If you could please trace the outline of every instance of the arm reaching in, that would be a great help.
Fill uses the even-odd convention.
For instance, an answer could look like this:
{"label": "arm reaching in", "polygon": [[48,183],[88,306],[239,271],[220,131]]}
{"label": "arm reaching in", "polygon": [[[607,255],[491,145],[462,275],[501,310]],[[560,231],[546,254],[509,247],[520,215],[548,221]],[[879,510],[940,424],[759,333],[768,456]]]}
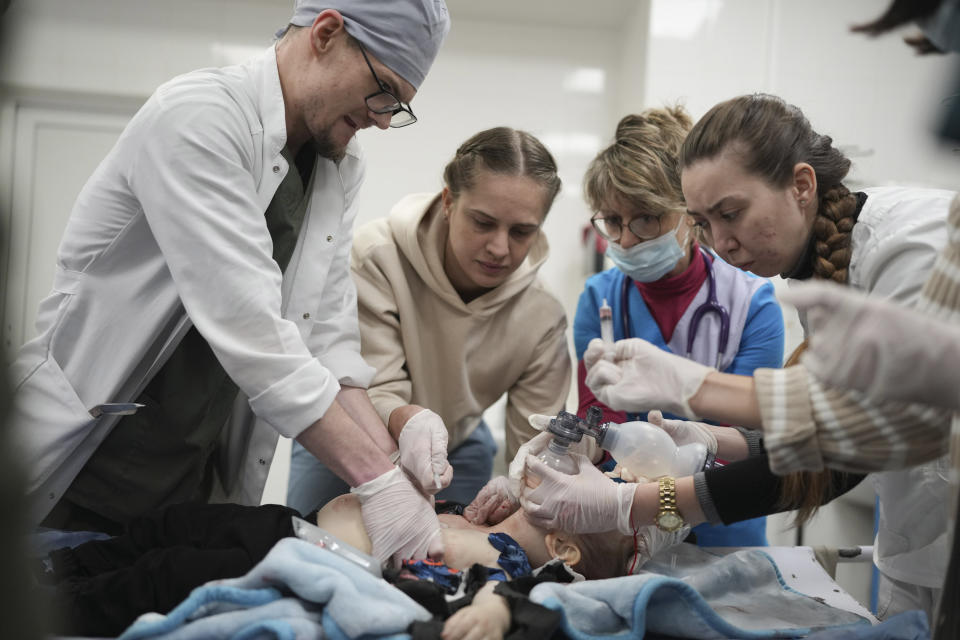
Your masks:
{"label": "arm reaching in", "polygon": [[434,412],[415,405],[408,405],[392,411],[390,418],[391,423],[400,422],[400,430],[397,440],[399,448],[399,461],[401,466],[415,481],[425,494],[432,495],[449,486],[453,475],[453,470],[447,459],[448,431],[441,417]]}
{"label": "arm reaching in", "polygon": [[660,409],[691,418],[698,418],[688,401],[696,394],[707,375],[715,370],[695,362],[667,352],[641,339],[633,338],[617,341],[611,354],[610,347],[597,338],[591,341],[584,356],[584,362],[588,368],[586,383],[600,401],[616,410],[638,412]]}
{"label": "arm reaching in", "polygon": [[794,285],[780,297],[806,313],[810,333],[808,348],[802,357],[802,364],[820,381],[828,385],[861,391],[873,400],[917,402],[956,410],[960,409],[960,397],[956,383],[960,376],[960,328],[919,312],[827,282],[817,282]]}
{"label": "arm reaching in", "polygon": [[[431,505],[402,472],[390,462],[385,443],[393,442],[362,389],[348,389],[349,393],[342,392],[322,417],[297,436],[298,442],[351,486],[361,501],[363,519],[373,543],[373,555],[383,562],[391,558],[396,562],[409,558],[442,558],[443,548],[438,520]],[[365,421],[358,425],[358,419]]]}
{"label": "arm reaching in", "polygon": [[372,554],[382,563],[392,558],[394,566],[399,566],[402,560],[413,558],[427,558],[439,561],[443,556],[443,542],[440,535],[439,522],[431,505],[400,469],[395,466],[392,470],[351,490],[360,499],[363,522],[372,544]]}
{"label": "arm reaching in", "polygon": [[658,426],[668,434],[677,446],[681,446],[693,443],[699,443],[705,445],[711,457],[719,457],[728,461],[734,461],[746,458],[749,454],[749,446],[743,435],[736,429],[729,427],[724,427],[688,420],[665,419],[661,412],[655,410],[648,413],[647,419],[649,423]]}
{"label": "arm reaching in", "polygon": [[[497,524],[520,508],[519,498],[523,479],[525,462],[528,455],[536,456],[546,447],[553,436],[543,431],[549,426],[552,416],[532,414],[528,417],[529,425],[542,432],[522,445],[508,467],[508,477],[499,476],[491,479],[481,490],[476,497],[464,510],[464,515],[472,524]],[[571,451],[584,454],[596,461],[601,452],[592,438],[585,437],[579,442],[571,445]]]}

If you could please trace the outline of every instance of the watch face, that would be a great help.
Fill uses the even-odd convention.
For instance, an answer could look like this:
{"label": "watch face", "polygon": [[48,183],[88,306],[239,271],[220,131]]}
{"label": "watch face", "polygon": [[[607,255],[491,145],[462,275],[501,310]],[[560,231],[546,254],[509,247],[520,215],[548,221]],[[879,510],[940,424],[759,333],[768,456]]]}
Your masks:
{"label": "watch face", "polygon": [[666,511],[657,515],[657,526],[663,530],[670,532],[677,530],[683,526],[683,520],[677,513],[670,511]]}

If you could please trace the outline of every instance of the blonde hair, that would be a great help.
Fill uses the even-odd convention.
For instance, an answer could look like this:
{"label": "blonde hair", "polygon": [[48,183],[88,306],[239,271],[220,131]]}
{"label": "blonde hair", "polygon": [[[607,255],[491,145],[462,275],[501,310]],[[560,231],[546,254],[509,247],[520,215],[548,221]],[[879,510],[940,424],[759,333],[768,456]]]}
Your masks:
{"label": "blonde hair", "polygon": [[775,96],[759,93],[739,97],[717,104],[694,125],[684,142],[680,154],[680,165],[685,168],[702,159],[712,159],[729,150],[736,154],[746,172],[760,177],[773,187],[786,187],[793,178],[794,167],[799,163],[809,163],[816,173],[818,206],[811,237],[813,248],[808,266],[816,277],[846,284],[850,257],[850,239],[857,210],[857,196],[849,191],[842,183],[850,168],[850,161],[832,145],[832,138],[815,132],[800,109]]}
{"label": "blonde hair", "polygon": [[527,132],[507,127],[496,127],[479,132],[460,145],[453,158],[445,168],[443,176],[444,182],[454,199],[474,185],[477,173],[482,168],[497,174],[528,177],[543,186],[546,195],[545,216],[562,186],[554,158],[539,139]]}
{"label": "blonde hair", "polygon": [[599,152],[588,167],[584,179],[584,191],[589,206],[596,212],[618,197],[647,214],[658,215],[685,209],[680,180],[679,152],[684,139],[692,125],[692,120],[683,107],[676,105],[671,107],[648,109],[638,114],[627,115],[618,123],[613,144]]}

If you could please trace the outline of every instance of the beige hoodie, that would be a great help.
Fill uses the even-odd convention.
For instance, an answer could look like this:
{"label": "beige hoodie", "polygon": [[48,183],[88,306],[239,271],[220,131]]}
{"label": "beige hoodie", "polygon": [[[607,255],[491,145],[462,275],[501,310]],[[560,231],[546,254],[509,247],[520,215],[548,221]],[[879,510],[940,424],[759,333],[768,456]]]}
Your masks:
{"label": "beige hoodie", "polygon": [[512,460],[518,446],[537,433],[526,423],[529,413],[553,414],[564,408],[570,382],[571,364],[565,332],[567,324],[562,305],[537,279],[537,270],[547,258],[549,245],[541,232],[523,264],[501,285],[465,304],[448,280],[442,264],[448,229],[438,207],[432,207],[440,194],[414,194],[401,199],[388,216],[362,226],[354,233],[352,267],[357,289],[363,358],[378,371],[369,388],[370,398],[385,423],[395,408],[411,403],[432,409],[442,417],[450,433],[449,450],[459,445],[481,421],[483,411],[507,392],[506,427],[507,461]]}

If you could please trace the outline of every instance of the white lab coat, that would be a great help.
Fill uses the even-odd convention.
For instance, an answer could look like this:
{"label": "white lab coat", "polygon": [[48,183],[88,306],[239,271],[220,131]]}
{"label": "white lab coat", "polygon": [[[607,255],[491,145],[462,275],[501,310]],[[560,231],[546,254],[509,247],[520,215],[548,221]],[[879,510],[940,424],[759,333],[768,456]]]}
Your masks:
{"label": "white lab coat", "polygon": [[374,372],[360,357],[355,288],[349,274],[351,235],[365,163],[354,140],[339,164],[317,158],[310,199],[297,247],[283,276],[274,260],[264,212],[289,168],[280,153],[286,142],[285,114],[274,47],[245,65],[187,73],[161,86],[134,117],[78,196],[59,249],[53,291],[40,305],[37,321],[38,337],[23,346],[11,370],[15,393],[11,424],[30,466],[29,487],[36,522],[46,515],[115,424],[117,417],[92,418],[88,410],[99,404],[134,400],[192,324],[196,327],[247,400],[236,403],[233,419],[222,440],[228,454],[219,469],[220,496],[251,504],[259,501],[278,433],[292,438],[322,416],[332,403],[342,383],[366,387]]}
{"label": "white lab coat", "polygon": [[[954,192],[947,191],[904,188],[865,189],[868,198],[853,230],[849,284],[872,295],[891,299],[906,306],[916,306],[923,285],[929,276],[936,258],[947,242],[947,217]],[[904,470],[873,474],[880,505],[880,518],[874,552],[874,561],[881,572],[897,580],[932,588],[940,588],[946,571],[947,546],[948,458],[944,458]]]}

